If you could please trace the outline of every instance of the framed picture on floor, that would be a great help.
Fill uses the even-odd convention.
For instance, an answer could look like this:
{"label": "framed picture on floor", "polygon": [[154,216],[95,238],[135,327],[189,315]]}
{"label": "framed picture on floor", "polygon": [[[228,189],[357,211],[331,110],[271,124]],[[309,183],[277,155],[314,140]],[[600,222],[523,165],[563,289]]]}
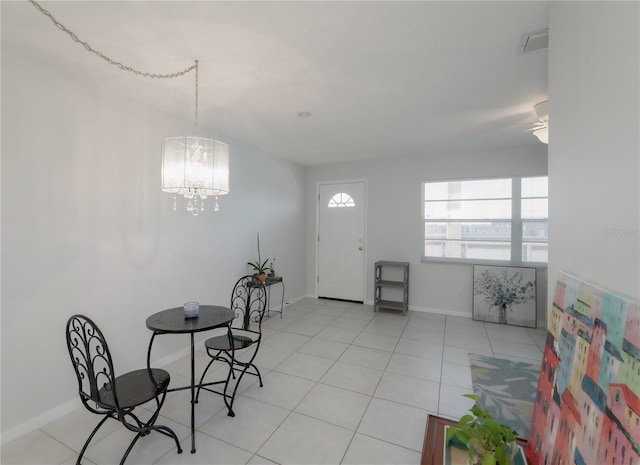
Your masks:
{"label": "framed picture on floor", "polygon": [[473,319],[475,320],[535,328],[537,324],[536,299],[536,269],[528,267],[494,266],[483,265],[474,265],[473,276]]}

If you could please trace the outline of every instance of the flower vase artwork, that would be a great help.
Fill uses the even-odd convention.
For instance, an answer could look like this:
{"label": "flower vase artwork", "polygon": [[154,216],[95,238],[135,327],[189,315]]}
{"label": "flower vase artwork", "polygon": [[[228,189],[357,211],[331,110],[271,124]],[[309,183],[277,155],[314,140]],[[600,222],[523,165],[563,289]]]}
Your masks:
{"label": "flower vase artwork", "polygon": [[477,320],[521,326],[536,327],[536,268],[508,267],[474,265],[474,285],[473,318]]}

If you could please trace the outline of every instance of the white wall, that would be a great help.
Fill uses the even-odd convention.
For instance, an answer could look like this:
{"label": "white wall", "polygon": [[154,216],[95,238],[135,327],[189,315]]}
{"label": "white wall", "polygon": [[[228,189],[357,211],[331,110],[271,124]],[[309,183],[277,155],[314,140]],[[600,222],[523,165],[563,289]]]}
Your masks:
{"label": "white wall", "polygon": [[[319,182],[358,179],[366,179],[368,184],[367,213],[367,239],[366,250],[367,290],[366,301],[373,302],[373,273],[374,263],[379,260],[410,261],[410,277],[409,304],[411,309],[431,311],[470,316],[472,311],[472,293],[473,265],[429,263],[422,263],[423,226],[421,212],[421,182],[428,180],[516,175],[547,175],[546,145],[535,143],[530,146],[499,151],[450,154],[435,154],[417,158],[402,158],[326,165],[309,168],[307,192],[307,232],[308,236],[307,259],[307,292],[311,295],[316,295],[316,228],[317,186]],[[543,320],[546,295],[541,293],[539,300],[539,319]],[[538,286],[543,293],[546,280],[546,272],[540,272]]]}
{"label": "white wall", "polygon": [[[220,198],[221,211],[214,214],[210,200],[209,210],[195,219],[184,210],[184,200],[179,200],[177,213],[172,211],[172,196],[160,192],[160,148],[163,137],[192,133],[192,122],[171,117],[141,103],[126,101],[69,71],[46,64],[47,58],[2,42],[2,435],[3,443],[78,404],[77,386],[65,345],[65,323],[74,312],[86,313],[101,326],[111,344],[118,373],[144,366],[150,334],[144,320],[152,313],[190,301],[226,305],[235,279],[249,271],[246,262],[256,258],[256,232],[260,232],[263,255],[277,255],[277,271],[286,278],[287,301],[304,296],[306,176],[305,168],[201,127],[202,136],[219,137],[231,145],[231,194]],[[167,359],[188,346],[188,337],[166,336],[155,339],[153,360]]]}
{"label": "white wall", "polygon": [[549,282],[552,290],[559,271],[570,271],[617,291],[640,297],[640,196],[639,185],[640,163],[640,53],[639,2],[550,2],[549,95],[550,134],[549,155],[550,199],[550,243]]}

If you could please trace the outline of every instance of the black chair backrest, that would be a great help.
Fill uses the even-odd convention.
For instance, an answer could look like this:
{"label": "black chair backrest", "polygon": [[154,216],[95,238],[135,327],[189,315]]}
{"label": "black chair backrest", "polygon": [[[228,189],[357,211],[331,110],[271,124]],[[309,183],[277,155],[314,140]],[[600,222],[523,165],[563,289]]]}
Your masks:
{"label": "black chair backrest", "polygon": [[258,331],[261,331],[261,323],[266,307],[266,293],[265,286],[252,275],[247,275],[239,279],[235,285],[231,297],[231,310],[236,314],[231,327],[240,329],[249,330],[252,322],[258,324]]}
{"label": "black chair backrest", "polygon": [[77,314],[72,316],[67,322],[66,335],[68,351],[79,383],[79,392],[81,399],[85,405],[92,409],[87,403],[91,401],[102,407],[106,404],[118,406],[116,393],[113,389],[115,377],[111,355],[103,334],[94,322],[86,316]]}

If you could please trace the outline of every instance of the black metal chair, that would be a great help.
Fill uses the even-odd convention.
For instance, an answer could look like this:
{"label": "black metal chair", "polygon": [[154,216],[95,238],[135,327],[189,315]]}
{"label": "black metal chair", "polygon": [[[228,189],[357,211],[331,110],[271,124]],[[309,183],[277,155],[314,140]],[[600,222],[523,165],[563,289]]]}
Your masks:
{"label": "black metal chair", "polygon": [[[168,426],[154,425],[165,398],[170,379],[169,373],[164,370],[153,368],[147,368],[130,372],[116,377],[110,352],[103,334],[93,321],[84,315],[74,315],[67,322],[66,337],[69,354],[79,383],[79,393],[82,403],[90,412],[104,416],[88,437],[75,463],[79,464],[90,442],[100,427],[110,418],[120,421],[127,429],[137,433],[119,463],[124,463],[137,440],[153,431],[157,431],[174,439],[178,452],[182,452],[177,436]],[[133,413],[134,408],[153,400],[156,402],[156,410],[145,423]]]}
{"label": "black metal chair", "polygon": [[[237,281],[232,292],[230,309],[235,313],[235,317],[227,334],[223,334],[209,338],[205,342],[207,353],[211,358],[201,377],[196,398],[197,403],[201,389],[219,393],[206,386],[213,383],[203,383],[206,374],[214,361],[221,361],[229,365],[229,371],[225,385],[223,396],[227,407],[229,416],[235,416],[232,407],[238,387],[243,376],[247,373],[258,377],[261,388],[263,385],[259,369],[253,362],[258,352],[261,341],[261,326],[267,303],[265,285],[252,275],[247,275]],[[231,394],[227,393],[231,378],[236,378],[235,372],[240,372]],[[249,355],[248,360],[241,361],[235,351],[243,351],[243,356]]]}

